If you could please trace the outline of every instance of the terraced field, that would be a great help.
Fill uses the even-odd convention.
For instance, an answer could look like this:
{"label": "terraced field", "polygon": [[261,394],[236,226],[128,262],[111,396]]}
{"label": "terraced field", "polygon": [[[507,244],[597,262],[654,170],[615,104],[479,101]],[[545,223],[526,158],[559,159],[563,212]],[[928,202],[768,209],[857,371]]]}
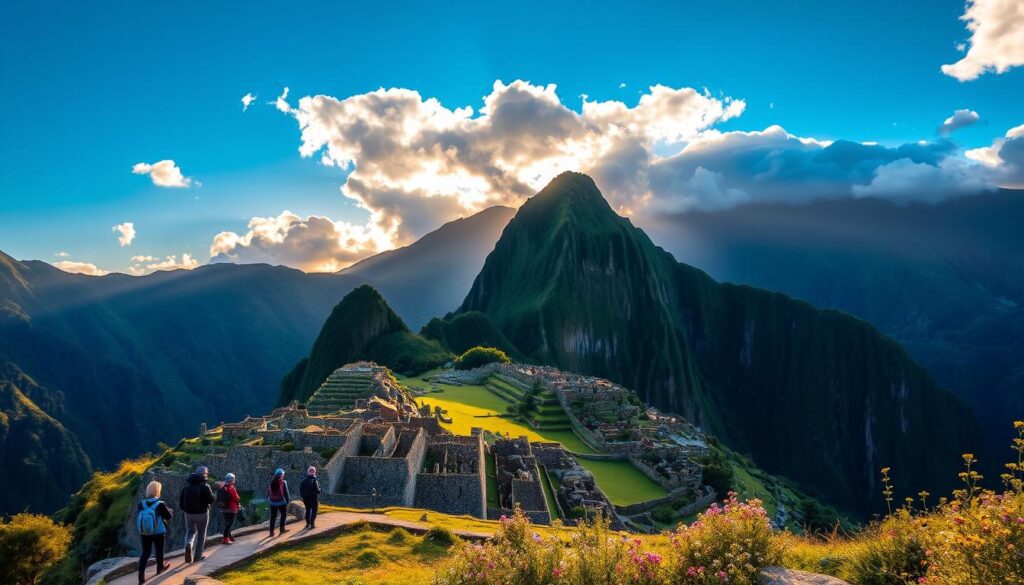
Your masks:
{"label": "terraced field", "polygon": [[[569,451],[592,454],[596,452],[587,445],[567,426],[563,429],[556,430],[543,425],[538,428],[509,416],[498,416],[508,413],[508,408],[512,403],[500,397],[491,389],[474,385],[455,386],[443,384],[437,386],[442,391],[418,397],[417,402],[446,409],[453,422],[442,426],[457,434],[470,434],[472,427],[479,427],[491,432],[515,437],[525,436],[532,441],[549,441],[562,443]],[[579,463],[593,474],[598,484],[614,504],[625,505],[646,501],[667,494],[662,487],[644,475],[627,461],[598,461],[579,458]],[[399,379],[407,386],[429,391],[432,385],[419,377]],[[544,410],[542,416],[559,416],[550,410]],[[557,412],[569,423],[564,411],[558,405]],[[433,372],[421,376],[429,377]]]}
{"label": "terraced field", "polygon": [[343,409],[353,408],[357,399],[367,398],[370,394],[371,384],[370,374],[354,373],[332,373],[308,401],[307,408],[310,413],[315,415],[331,413]]}

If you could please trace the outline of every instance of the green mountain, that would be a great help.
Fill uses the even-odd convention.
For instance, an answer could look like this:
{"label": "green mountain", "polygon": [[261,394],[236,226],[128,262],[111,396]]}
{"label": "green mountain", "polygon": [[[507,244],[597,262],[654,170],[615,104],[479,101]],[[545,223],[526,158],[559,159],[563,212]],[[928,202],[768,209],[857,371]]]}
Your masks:
{"label": "green mountain", "polygon": [[[904,205],[881,199],[824,200],[797,205],[758,203],[715,212],[689,213],[645,220],[644,229],[678,259],[705,269],[716,279],[768,288],[811,302],[817,307],[839,309],[866,320],[899,342],[940,384],[969,403],[987,431],[989,453],[1000,455],[1011,440],[1012,421],[1024,418],[1024,278],[1024,254],[1012,253],[1024,248],[1024,190],[1000,190],[927,204]],[[981,464],[992,464],[991,478],[1001,473],[1002,456],[993,456]]]}
{"label": "green mountain", "polygon": [[565,172],[527,202],[507,226],[457,314],[476,311],[487,316],[517,349],[532,360],[611,379],[636,390],[650,404],[685,415],[769,471],[789,478],[826,501],[861,513],[881,508],[877,471],[884,465],[898,470],[897,491],[910,494],[925,487],[939,493],[949,488],[963,451],[976,451],[983,443],[979,426],[965,405],[938,387],[899,345],[864,322],[838,311],[823,311],[781,294],[744,286],[718,283],[701,270],[679,263],[627,220],[615,214],[591,180],[583,175]]}
{"label": "green mountain", "polygon": [[363,360],[374,361],[401,373],[418,373],[444,364],[452,357],[439,343],[413,334],[376,290],[368,285],[362,285],[348,294],[335,306],[314,343],[308,357],[302,359],[282,380],[279,404],[286,404],[294,400],[306,401],[335,369],[347,363]]}
{"label": "green mountain", "polygon": [[91,474],[90,461],[74,436],[59,422],[45,412],[32,399],[49,402],[54,398],[47,389],[42,387],[12,364],[0,365],[0,466],[8,480],[8,487],[0,487],[0,496],[5,502],[4,509],[10,511],[50,509],[63,504],[69,494],[77,489]]}

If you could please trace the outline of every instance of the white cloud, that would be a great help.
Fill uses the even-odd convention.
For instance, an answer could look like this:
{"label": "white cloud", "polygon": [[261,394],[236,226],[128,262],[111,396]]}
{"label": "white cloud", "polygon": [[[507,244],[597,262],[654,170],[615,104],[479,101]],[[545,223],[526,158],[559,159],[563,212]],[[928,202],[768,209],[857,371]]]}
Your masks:
{"label": "white cloud", "polygon": [[130,246],[136,235],[136,231],[132,222],[124,222],[126,223],[119,224],[112,227],[112,231],[118,234],[118,241],[121,247]]}
{"label": "white cloud", "polygon": [[953,115],[945,119],[938,130],[939,134],[947,135],[957,130],[977,123],[980,119],[980,115],[975,111],[968,109],[959,109],[954,111]]}
{"label": "white cloud", "polygon": [[60,261],[53,263],[53,266],[63,271],[71,273],[83,274],[93,276],[103,276],[110,272],[99,268],[93,263],[70,261]]}
{"label": "white cloud", "polygon": [[964,153],[967,158],[977,162],[992,170],[995,176],[995,182],[1005,188],[1024,188],[1024,125],[1020,125],[1007,131],[1004,137],[996,139],[991,146],[968,150]]}
{"label": "white cloud", "polygon": [[69,252],[63,251],[59,251],[55,253],[55,256],[58,257],[65,258],[70,256]]}
{"label": "white cloud", "polygon": [[241,102],[243,106],[243,112],[247,110],[250,105],[258,98],[251,93],[247,93],[241,98]]}
{"label": "white cloud", "polygon": [[216,235],[210,248],[210,255],[213,262],[226,261],[245,263],[257,263],[282,264],[313,272],[335,272],[367,256],[391,247],[389,240],[378,241],[374,239],[376,234],[365,227],[320,216],[301,217],[289,211],[284,211],[278,217],[254,218],[249,222],[247,233],[241,235],[227,230]]}
{"label": "white cloud", "polygon": [[968,81],[976,79],[986,72],[992,71],[1001,74],[1013,67],[1024,64],[1024,3],[1019,0],[967,0],[964,14],[959,18],[964,21],[971,34],[966,54],[958,62],[941,66],[942,72],[961,81]]}
{"label": "white cloud", "polygon": [[287,101],[289,92],[289,88],[285,87],[282,93],[272,104],[280,111],[284,113],[289,113],[293,110]]}
{"label": "white cloud", "polygon": [[132,168],[132,174],[149,175],[154,185],[162,187],[181,188],[189,188],[193,183],[193,179],[183,175],[180,169],[173,160],[162,160],[155,163],[137,163]]}
{"label": "white cloud", "polygon": [[620,82],[618,86],[619,90],[620,89],[626,88],[626,83],[622,82]]}
{"label": "white cloud", "polygon": [[167,256],[162,262],[151,256],[135,256],[132,258],[133,264],[129,269],[129,273],[136,275],[143,275],[162,270],[175,270],[180,269],[191,270],[199,266],[199,262],[189,253],[182,253],[180,262],[175,254]]}
{"label": "white cloud", "polygon": [[[391,88],[340,98],[322,95],[301,97],[296,104],[288,103],[288,87],[272,104],[297,121],[300,132],[299,154],[342,170],[341,192],[367,214],[366,223],[352,223],[315,215],[303,217],[286,210],[276,217],[252,218],[246,232],[222,231],[210,245],[213,261],[264,262],[320,271],[333,271],[371,254],[405,244],[446,222],[497,204],[516,206],[564,170],[590,173],[611,203],[621,214],[666,213],[719,209],[752,201],[798,202],[825,197],[885,196],[901,201],[932,201],[985,187],[986,170],[960,157],[956,146],[947,139],[892,147],[794,136],[777,125],[758,131],[719,132],[714,125],[742,114],[745,102],[692,89],[652,85],[633,103],[583,99],[578,111],[563,104],[554,85],[496,81],[478,111],[469,106],[452,108],[410,89]],[[907,188],[909,176],[929,181],[929,192],[916,194]]]}

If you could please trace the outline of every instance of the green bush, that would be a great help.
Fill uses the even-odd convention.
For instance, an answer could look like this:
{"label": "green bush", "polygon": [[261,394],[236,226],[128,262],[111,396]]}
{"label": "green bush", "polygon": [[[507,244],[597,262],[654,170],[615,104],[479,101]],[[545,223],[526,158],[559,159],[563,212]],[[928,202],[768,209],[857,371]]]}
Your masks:
{"label": "green bush", "polygon": [[468,350],[454,359],[453,364],[456,369],[464,370],[473,369],[491,363],[510,363],[510,360],[505,352],[499,349],[492,347],[488,347],[476,346]]}
{"label": "green bush", "polygon": [[713,488],[718,496],[732,492],[734,488],[733,468],[723,454],[717,449],[711,449],[708,455],[701,459],[703,483]]}
{"label": "green bush", "polygon": [[4,582],[14,585],[35,585],[43,573],[52,567],[66,555],[72,539],[71,527],[56,523],[46,516],[23,513],[15,515],[6,523],[0,517],[0,559],[2,559]]}

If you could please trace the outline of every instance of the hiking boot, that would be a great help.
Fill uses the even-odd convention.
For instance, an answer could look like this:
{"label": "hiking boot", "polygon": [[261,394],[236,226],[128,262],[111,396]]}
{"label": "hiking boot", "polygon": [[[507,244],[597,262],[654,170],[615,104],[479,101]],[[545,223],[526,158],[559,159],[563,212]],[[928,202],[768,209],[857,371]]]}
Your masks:
{"label": "hiking boot", "polygon": [[167,570],[170,569],[171,566],[169,562],[164,562],[163,565],[157,568],[157,573],[158,575]]}
{"label": "hiking boot", "polygon": [[205,555],[201,555],[195,558],[196,562],[200,562],[205,560]]}
{"label": "hiking boot", "polygon": [[227,537],[223,539],[223,543],[226,544],[234,544],[235,540],[234,541],[233,537]]}
{"label": "hiking boot", "polygon": [[192,554],[192,550],[190,546],[186,546],[185,548],[185,552],[184,557],[185,563],[191,563],[193,560]]}

